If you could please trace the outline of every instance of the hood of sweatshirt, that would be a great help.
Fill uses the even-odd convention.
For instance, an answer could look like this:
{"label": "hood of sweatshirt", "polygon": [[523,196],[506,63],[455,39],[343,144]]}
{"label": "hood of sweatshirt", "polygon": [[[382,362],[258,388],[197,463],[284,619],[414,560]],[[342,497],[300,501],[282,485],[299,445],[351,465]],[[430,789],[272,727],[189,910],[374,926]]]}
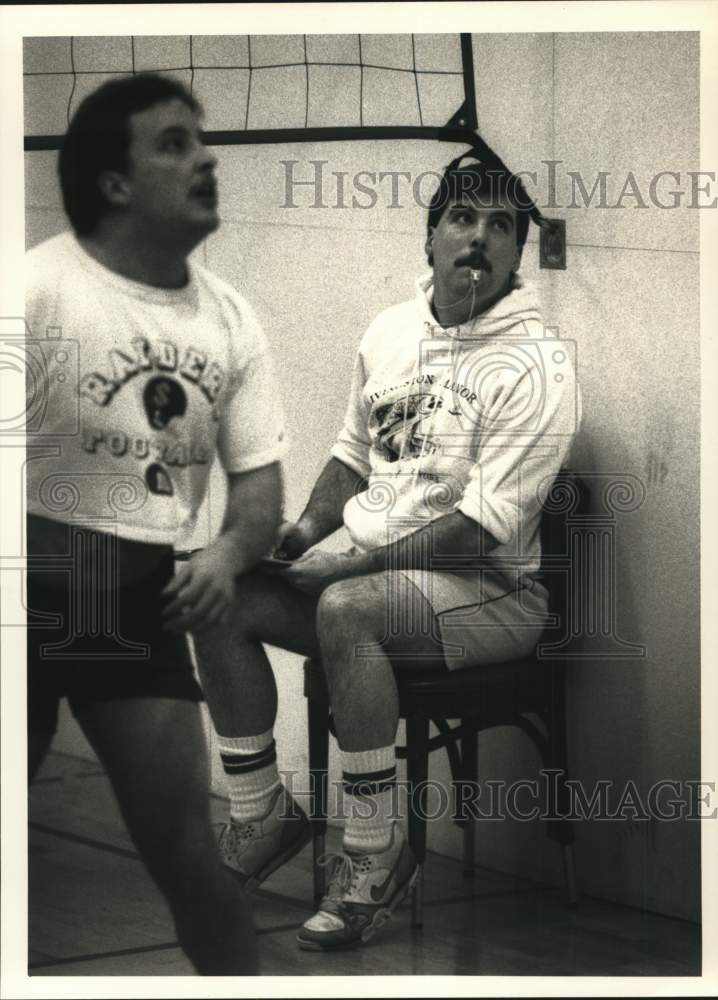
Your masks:
{"label": "hood of sweatshirt", "polygon": [[429,273],[416,280],[416,306],[421,321],[426,328],[430,327],[433,335],[459,339],[508,334],[520,336],[529,332],[521,327],[525,324],[541,321],[538,295],[534,286],[519,275],[513,275],[511,290],[494,304],[488,311],[479,314],[471,320],[456,326],[442,327],[434,315],[431,308],[434,291],[433,274]]}

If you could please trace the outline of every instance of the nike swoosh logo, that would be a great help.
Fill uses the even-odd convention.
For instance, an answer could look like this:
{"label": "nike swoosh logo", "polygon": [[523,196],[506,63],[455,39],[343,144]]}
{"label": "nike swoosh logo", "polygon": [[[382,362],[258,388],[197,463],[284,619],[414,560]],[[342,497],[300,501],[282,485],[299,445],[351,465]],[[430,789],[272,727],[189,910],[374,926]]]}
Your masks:
{"label": "nike swoosh logo", "polygon": [[372,885],[370,888],[370,896],[374,902],[381,902],[388,887],[398,867],[403,851],[400,851],[396,861],[385,880],[381,884]]}

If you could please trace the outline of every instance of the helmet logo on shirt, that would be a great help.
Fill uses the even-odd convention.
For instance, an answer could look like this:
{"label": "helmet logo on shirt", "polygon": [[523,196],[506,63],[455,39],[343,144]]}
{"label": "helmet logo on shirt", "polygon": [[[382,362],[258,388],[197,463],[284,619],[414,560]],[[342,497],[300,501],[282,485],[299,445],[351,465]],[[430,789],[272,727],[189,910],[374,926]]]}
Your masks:
{"label": "helmet logo on shirt", "polygon": [[[187,397],[184,389],[177,381],[166,376],[157,376],[148,381],[143,392],[143,403],[150,426],[156,430],[164,430],[175,417],[183,417],[187,408]],[[153,463],[146,469],[145,480],[152,494],[164,496],[174,496],[174,490],[171,479],[166,469],[160,463]]]}
{"label": "helmet logo on shirt", "polygon": [[171,496],[175,495],[171,480],[167,472],[161,464],[153,463],[147,469],[145,475],[145,480],[150,492],[156,495]]}
{"label": "helmet logo on shirt", "polygon": [[187,397],[184,389],[177,381],[166,376],[159,376],[148,380],[143,393],[143,401],[147,418],[151,427],[157,430],[164,430],[173,418],[184,416],[187,408]]}

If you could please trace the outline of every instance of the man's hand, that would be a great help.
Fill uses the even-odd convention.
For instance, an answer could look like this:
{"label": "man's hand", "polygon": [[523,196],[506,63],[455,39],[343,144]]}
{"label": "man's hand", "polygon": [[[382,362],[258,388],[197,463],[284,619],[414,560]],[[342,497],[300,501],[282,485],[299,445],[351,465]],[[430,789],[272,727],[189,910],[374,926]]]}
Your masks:
{"label": "man's hand", "polygon": [[315,532],[311,523],[301,518],[299,522],[283,522],[278,531],[275,549],[273,554],[275,558],[293,560],[303,555],[316,541]]}
{"label": "man's hand", "polygon": [[297,522],[284,522],[281,526],[275,541],[275,550],[273,554],[276,558],[293,560],[299,558],[309,549],[339,529],[343,522],[342,512],[347,502],[361,487],[363,481],[361,476],[338,459],[331,457],[324,467],[311,493],[307,506]]}
{"label": "man's hand", "polygon": [[355,575],[355,569],[353,557],[346,553],[334,553],[320,550],[316,550],[298,559],[286,568],[276,570],[277,575],[292,586],[309,594],[318,595],[332,583]]}
{"label": "man's hand", "polygon": [[213,544],[198,552],[180,569],[162,593],[169,601],[163,613],[163,623],[169,630],[181,632],[205,630],[210,627],[229,623],[235,596],[235,562],[221,536]]}

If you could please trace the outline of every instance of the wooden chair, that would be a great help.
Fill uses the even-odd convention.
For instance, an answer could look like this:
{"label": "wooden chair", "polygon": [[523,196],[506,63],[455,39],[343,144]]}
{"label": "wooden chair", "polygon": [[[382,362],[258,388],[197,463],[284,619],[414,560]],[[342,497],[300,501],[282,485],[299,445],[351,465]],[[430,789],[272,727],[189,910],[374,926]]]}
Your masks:
{"label": "wooden chair", "polygon": [[[412,670],[406,667],[396,672],[401,718],[405,720],[406,746],[397,748],[397,757],[406,760],[409,793],[416,788],[418,809],[409,808],[408,839],[423,873],[426,854],[426,788],[429,754],[443,747],[447,752],[456,793],[465,781],[475,790],[478,780],[478,733],[494,726],[517,725],[536,745],[544,769],[558,772],[555,782],[548,780],[547,835],[561,845],[568,903],[575,904],[576,895],[572,845],[574,838],[571,822],[561,816],[568,811],[565,677],[566,643],[560,641],[570,634],[569,614],[577,593],[570,554],[568,520],[581,517],[587,506],[587,493],[579,477],[563,471],[551,486],[544,501],[542,521],[542,578],[550,593],[549,622],[534,655],[523,659],[453,671]],[[329,732],[333,730],[326,684],[320,662],[306,660],[304,668],[304,691],[308,705],[309,755],[314,857],[314,896],[316,905],[325,892],[325,867],[317,864],[325,849]],[[470,875],[474,867],[475,820],[470,814],[454,817],[463,830],[463,874]],[[422,924],[423,883],[421,873],[412,897],[412,927]],[[551,645],[562,647],[561,659],[551,659]],[[438,732],[430,738],[430,721]],[[460,720],[453,728],[447,720]]]}

